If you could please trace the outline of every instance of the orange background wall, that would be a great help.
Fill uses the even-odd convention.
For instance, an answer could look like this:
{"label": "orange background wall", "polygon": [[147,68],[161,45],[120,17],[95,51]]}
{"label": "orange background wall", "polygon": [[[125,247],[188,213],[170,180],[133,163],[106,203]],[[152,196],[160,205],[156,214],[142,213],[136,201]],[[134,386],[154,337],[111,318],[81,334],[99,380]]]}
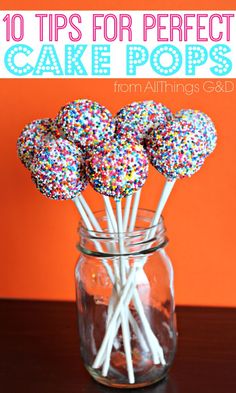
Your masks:
{"label": "orange background wall", "polygon": [[[235,278],[236,274],[235,230],[236,208],[235,200],[236,192],[236,138],[235,115],[236,81],[234,93],[208,93],[202,92],[188,96],[183,93],[114,93],[114,80],[44,80],[10,79],[0,81],[0,91],[1,139],[0,147],[1,183],[0,204],[1,214],[1,232],[0,297],[42,299],[74,299],[74,288],[73,271],[78,254],[75,247],[77,240],[76,231],[79,217],[72,202],[59,202],[47,200],[34,187],[27,172],[18,159],[16,153],[16,140],[24,125],[34,119],[54,116],[62,104],[77,98],[88,98],[98,101],[106,106],[114,113],[125,104],[137,100],[152,99],[162,102],[174,111],[189,107],[199,109],[209,114],[215,122],[219,137],[217,149],[207,161],[201,171],[190,179],[179,181],[175,187],[164,213],[170,243],[168,249],[174,265],[176,297],[177,304],[236,306]],[[158,3],[152,1],[86,2],[86,7],[80,6],[80,1],[41,1],[33,1],[33,9],[158,9]],[[163,184],[163,178],[152,169],[143,192],[141,206],[154,209]],[[197,9],[205,8],[205,1],[166,1],[165,9]],[[31,1],[8,1],[1,2],[1,9],[32,9]],[[89,188],[83,193],[95,210],[102,207],[101,197]],[[223,9],[234,9],[233,1],[225,1]],[[218,8],[217,2],[208,1],[208,9]],[[197,80],[169,80],[172,82],[195,83]],[[127,79],[120,83],[130,83]],[[145,80],[137,81],[146,84]]]}

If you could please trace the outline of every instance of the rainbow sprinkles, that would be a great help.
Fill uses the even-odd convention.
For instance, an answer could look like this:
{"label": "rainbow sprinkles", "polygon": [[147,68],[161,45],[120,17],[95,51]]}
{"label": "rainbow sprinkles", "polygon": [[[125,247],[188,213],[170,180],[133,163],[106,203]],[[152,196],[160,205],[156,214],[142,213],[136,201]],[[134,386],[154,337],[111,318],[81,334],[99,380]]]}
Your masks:
{"label": "rainbow sprinkles", "polygon": [[[82,195],[83,190],[90,184],[95,191],[103,196],[108,226],[104,231],[111,231],[117,234],[119,241],[119,266],[118,273],[104,259],[102,262],[115,289],[119,280],[120,291],[112,295],[108,307],[111,313],[102,342],[94,358],[93,369],[101,369],[103,377],[107,377],[109,371],[111,350],[115,344],[114,325],[117,330],[121,327],[129,383],[134,385],[135,381],[130,334],[133,321],[128,319],[129,304],[132,300],[147,339],[148,349],[151,353],[153,364],[165,365],[165,353],[147,320],[135,285],[130,285],[131,280],[135,283],[137,271],[144,276],[144,268],[147,258],[142,256],[138,269],[125,256],[125,246],[122,234],[128,229],[131,233],[135,228],[137,213],[142,189],[148,176],[149,162],[164,177],[166,181],[150,227],[147,232],[147,240],[152,238],[166,203],[176,181],[185,177],[190,177],[200,170],[206,159],[215,149],[217,140],[216,129],[210,117],[201,111],[192,109],[183,109],[174,114],[165,105],[151,101],[134,102],[120,109],[114,117],[108,109],[99,103],[86,99],[80,99],[71,102],[61,108],[55,119],[39,119],[25,126],[17,142],[18,155],[21,161],[30,172],[34,184],[43,195],[53,200],[73,200],[81,216],[84,226],[90,231],[101,231],[95,216]],[[101,247],[95,238],[94,243],[98,252],[102,252]],[[115,200],[115,214],[110,198]],[[124,212],[122,210],[122,203],[125,199]],[[129,300],[128,304],[124,300],[126,296]]]}

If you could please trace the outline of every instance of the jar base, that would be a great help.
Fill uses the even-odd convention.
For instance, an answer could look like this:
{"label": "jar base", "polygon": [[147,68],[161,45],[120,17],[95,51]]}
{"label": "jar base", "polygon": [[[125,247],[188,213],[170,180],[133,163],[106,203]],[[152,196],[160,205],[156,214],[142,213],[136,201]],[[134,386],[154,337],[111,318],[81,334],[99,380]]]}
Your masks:
{"label": "jar base", "polygon": [[101,374],[100,370],[96,370],[88,366],[85,366],[87,370],[92,377],[95,381],[101,384],[112,388],[123,389],[133,389],[146,387],[157,383],[161,381],[167,377],[168,371],[168,370],[160,375],[146,381],[139,381],[133,384],[129,384],[128,382],[123,382],[122,384],[122,381],[118,382],[114,381],[114,379],[109,379],[109,377],[105,377]]}

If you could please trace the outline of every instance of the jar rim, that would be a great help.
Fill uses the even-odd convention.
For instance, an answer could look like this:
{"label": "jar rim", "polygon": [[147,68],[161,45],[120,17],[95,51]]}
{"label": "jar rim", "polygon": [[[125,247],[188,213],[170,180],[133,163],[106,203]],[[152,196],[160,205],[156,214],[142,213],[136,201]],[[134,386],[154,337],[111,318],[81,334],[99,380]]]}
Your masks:
{"label": "jar rim", "polygon": [[[128,256],[138,256],[141,254],[148,254],[166,246],[168,240],[165,235],[165,230],[163,218],[161,217],[158,223],[155,225],[150,226],[155,212],[149,209],[138,209],[137,214],[136,227],[134,231],[130,232],[129,231],[123,232],[109,232],[108,227],[108,220],[105,210],[100,210],[95,213],[97,219],[102,219],[101,226],[105,224],[105,230],[101,231],[91,230],[87,229],[81,221],[80,222],[79,232],[80,236],[80,241],[77,248],[84,254],[103,257],[107,258],[111,257]],[[125,251],[121,253],[119,249],[120,239],[124,242]],[[113,250],[108,252],[104,251],[104,247],[109,249],[111,243]],[[101,252],[98,247],[102,250]]]}
{"label": "jar rim", "polygon": [[[133,237],[137,236],[142,232],[143,234],[147,233],[147,232],[155,229],[155,232],[160,232],[164,230],[165,232],[164,221],[163,216],[161,216],[157,224],[145,227],[136,228],[131,232],[127,230],[122,232],[117,232],[111,231],[107,228],[100,231],[94,230],[96,229],[91,230],[86,227],[82,219],[82,217],[79,221],[79,227],[78,229],[81,235],[88,235],[96,236],[96,238],[104,239],[103,238],[105,234],[106,238],[108,237],[106,236],[117,236],[117,234],[122,234],[123,237]],[[145,218],[150,224],[155,213],[155,211],[151,209],[141,208],[140,207],[137,211],[137,218],[139,217],[140,218],[139,214],[142,212],[148,213],[149,217],[144,216],[141,218]],[[104,209],[100,209],[100,210],[93,212],[97,220],[99,217],[97,216],[105,217],[106,213]]]}

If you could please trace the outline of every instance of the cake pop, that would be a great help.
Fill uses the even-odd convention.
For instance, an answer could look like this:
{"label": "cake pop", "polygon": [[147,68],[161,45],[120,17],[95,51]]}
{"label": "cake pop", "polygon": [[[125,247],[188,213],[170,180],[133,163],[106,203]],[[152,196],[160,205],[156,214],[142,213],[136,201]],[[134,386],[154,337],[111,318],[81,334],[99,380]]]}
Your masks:
{"label": "cake pop", "polygon": [[31,168],[32,172],[32,179],[41,193],[50,199],[61,200],[73,199],[85,189],[87,182],[84,165],[81,152],[76,146],[69,141],[59,138],[45,142],[40,150],[36,152]]}
{"label": "cake pop", "polygon": [[203,164],[205,159],[206,153],[205,139],[202,129],[195,129],[193,124],[181,119],[176,118],[168,122],[164,126],[162,125],[157,129],[151,131],[146,140],[146,148],[148,156],[152,165],[170,181],[171,181],[185,177],[189,177],[199,170]]}
{"label": "cake pop", "polygon": [[167,107],[160,103],[156,103],[155,101],[143,101],[141,102],[134,102],[124,107],[119,111],[115,117],[116,133],[116,138],[126,139],[131,140],[143,144],[146,136],[149,131],[157,128],[160,124],[164,124],[173,117],[170,111]]}
{"label": "cake pop", "polygon": [[98,192],[104,195],[113,197],[118,200],[133,193],[143,186],[147,177],[148,171],[148,160],[147,155],[142,145],[127,143],[120,144],[120,143],[116,141],[111,144],[106,144],[99,149],[97,149],[87,162],[86,168],[89,180],[94,189]]}
{"label": "cake pop", "polygon": [[111,139],[114,134],[115,127],[112,115],[105,107],[96,102],[86,99],[79,99],[81,100],[76,100],[62,107],[55,121],[61,135],[77,145],[83,150],[87,151],[97,145]]}
{"label": "cake pop", "polygon": [[34,120],[34,121],[26,125],[22,131],[17,141],[17,147],[18,155],[21,161],[27,169],[31,169],[30,168],[35,152],[40,149],[44,139],[50,132],[52,128],[53,121],[49,117],[44,119]]}
{"label": "cake pop", "polygon": [[208,115],[198,110],[188,109],[186,110],[185,109],[178,111],[175,115],[176,118],[181,118],[181,119],[191,123],[196,129],[196,130],[200,130],[202,131],[206,141],[206,156],[210,155],[214,150],[216,146],[217,141],[217,137],[216,130],[214,124]]}

